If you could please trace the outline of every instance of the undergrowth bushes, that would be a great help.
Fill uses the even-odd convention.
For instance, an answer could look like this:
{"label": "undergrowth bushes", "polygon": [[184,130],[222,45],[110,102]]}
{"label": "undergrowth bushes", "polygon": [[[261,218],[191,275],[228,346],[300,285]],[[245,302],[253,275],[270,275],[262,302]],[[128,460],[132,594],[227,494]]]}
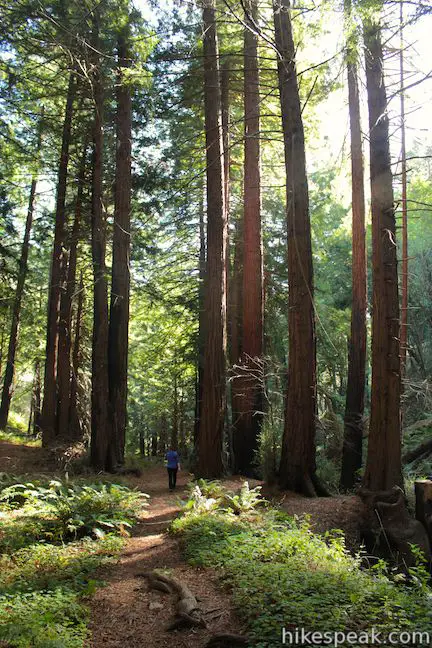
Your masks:
{"label": "undergrowth bushes", "polygon": [[307,521],[294,519],[274,509],[247,509],[236,515],[214,507],[206,509],[201,500],[200,506],[190,505],[184,516],[173,522],[172,531],[181,538],[185,555],[192,564],[216,568],[232,591],[234,602],[249,628],[251,645],[261,648],[281,646],[282,628],[304,628],[309,631],[360,631],[375,628],[384,633],[396,630],[429,631],[432,637],[431,592],[427,585],[429,574],[420,563],[408,578],[401,575],[392,575],[385,563],[380,561],[374,568],[365,568],[362,556],[353,557],[346,550],[341,532],[334,532],[323,537],[313,533]]}
{"label": "undergrowth bushes", "polygon": [[119,554],[128,531],[141,511],[147,496],[117,484],[103,483],[69,483],[56,480],[24,482],[3,474],[0,479],[0,643],[16,648],[82,648],[87,636],[87,610],[81,599],[93,593],[99,583],[92,577],[97,567],[110,561]]}

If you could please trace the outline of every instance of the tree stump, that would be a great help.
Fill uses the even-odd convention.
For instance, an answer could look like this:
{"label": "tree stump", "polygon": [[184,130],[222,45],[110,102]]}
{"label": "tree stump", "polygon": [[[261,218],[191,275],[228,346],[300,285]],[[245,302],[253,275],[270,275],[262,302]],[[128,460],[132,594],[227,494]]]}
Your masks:
{"label": "tree stump", "polygon": [[415,511],[416,519],[423,524],[427,532],[430,541],[432,544],[432,480],[417,480],[415,483]]}

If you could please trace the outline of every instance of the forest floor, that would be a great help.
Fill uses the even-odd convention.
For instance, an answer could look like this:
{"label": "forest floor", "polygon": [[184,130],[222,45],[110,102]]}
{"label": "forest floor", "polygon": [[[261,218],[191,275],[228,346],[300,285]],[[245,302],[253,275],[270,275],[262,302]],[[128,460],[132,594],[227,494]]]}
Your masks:
{"label": "forest floor", "polygon": [[[97,590],[89,602],[91,610],[91,648],[133,648],[137,647],[156,648],[176,646],[187,648],[203,648],[212,634],[225,633],[243,634],[244,629],[231,604],[229,592],[222,588],[215,573],[210,570],[188,565],[182,557],[178,542],[167,533],[170,522],[178,515],[187,496],[186,486],[193,476],[189,472],[179,472],[176,492],[168,492],[166,469],[162,466],[153,466],[145,470],[141,477],[127,477],[128,486],[137,488],[150,496],[149,505],[127,541],[119,560],[115,565],[100,569],[97,577],[105,581],[105,586]],[[362,511],[360,499],[352,496],[341,496],[330,498],[308,499],[289,493],[282,494],[263,485],[263,493],[275,501],[284,511],[297,516],[309,515],[313,529],[320,533],[333,529],[341,529],[345,534],[348,546],[358,547],[359,527]],[[172,597],[160,592],[148,589],[146,580],[138,574],[155,569],[167,570],[169,575],[184,582],[196,596],[204,612],[207,628],[176,631],[174,636],[165,629],[174,616],[174,601]],[[0,441],[0,471],[15,474],[48,472],[52,465],[52,456],[41,448]],[[224,480],[225,488],[238,491],[243,481],[239,476]],[[249,480],[251,487],[262,483]]]}

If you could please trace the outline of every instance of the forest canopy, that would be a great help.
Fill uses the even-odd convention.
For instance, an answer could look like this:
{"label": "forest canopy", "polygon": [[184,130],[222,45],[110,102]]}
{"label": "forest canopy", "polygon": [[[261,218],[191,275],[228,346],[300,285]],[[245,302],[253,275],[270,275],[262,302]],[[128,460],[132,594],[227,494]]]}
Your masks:
{"label": "forest canopy", "polygon": [[[389,488],[402,482],[402,472],[425,476],[429,471],[431,337],[430,316],[430,114],[431,79],[428,61],[431,8],[429,3],[351,1],[300,5],[286,1],[120,2],[2,2],[0,45],[0,256],[0,349],[2,388],[0,426],[27,429],[47,446],[83,443],[93,467],[114,472],[124,465],[125,454],[162,455],[173,444],[201,476],[216,477],[230,471],[280,481],[282,486],[311,494],[354,487],[363,477],[371,488]],[[384,447],[388,461],[383,471],[373,463]],[[401,420],[404,428],[402,447],[397,438]]]}

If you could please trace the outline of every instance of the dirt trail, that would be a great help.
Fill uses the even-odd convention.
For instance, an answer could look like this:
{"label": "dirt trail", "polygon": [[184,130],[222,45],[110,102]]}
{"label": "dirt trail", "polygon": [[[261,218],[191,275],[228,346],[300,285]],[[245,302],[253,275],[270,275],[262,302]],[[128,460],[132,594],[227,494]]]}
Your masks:
{"label": "dirt trail", "polygon": [[[131,480],[135,485],[151,496],[146,516],[134,529],[133,536],[129,539],[117,565],[106,571],[107,586],[98,590],[91,602],[92,648],[138,647],[145,648],[176,646],[188,648],[203,648],[212,634],[220,632],[242,633],[242,627],[232,610],[229,595],[222,591],[211,572],[187,565],[182,559],[177,542],[166,533],[167,526],[178,513],[181,507],[181,499],[185,497],[185,485],[192,477],[186,473],[180,473],[175,493],[168,493],[166,471],[161,467],[149,469],[143,478]],[[135,574],[153,569],[168,569],[171,575],[187,584],[199,600],[209,628],[166,632],[165,628],[174,616],[174,597],[147,588],[145,579],[137,578]]]}
{"label": "dirt trail", "polygon": [[[184,472],[179,473],[177,489],[174,493],[169,493],[166,470],[161,466],[146,469],[142,477],[127,478],[128,485],[135,487],[150,495],[149,506],[133,531],[117,563],[101,570],[97,575],[107,583],[89,601],[91,612],[89,648],[160,648],[165,647],[204,648],[210,636],[218,632],[243,634],[244,630],[232,607],[229,592],[223,590],[212,572],[188,565],[182,558],[177,541],[166,533],[168,526],[181,509],[182,501],[186,500],[185,486],[193,476]],[[276,501],[281,508],[292,515],[309,515],[313,529],[320,532],[335,528],[344,530],[349,548],[358,546],[359,522],[362,516],[362,505],[359,497],[343,496],[331,498],[307,499],[292,493],[281,493],[274,489],[263,488],[263,495]],[[204,629],[182,630],[171,633],[164,630],[174,615],[174,597],[148,589],[146,580],[138,577],[138,573],[153,569],[167,569],[171,575],[187,584],[199,601],[204,612],[208,627]],[[11,444],[0,440],[0,471],[13,474],[53,472],[53,456],[42,448]],[[226,488],[231,490],[240,489],[242,478],[234,477],[223,481]],[[249,479],[251,486],[261,483]]]}

